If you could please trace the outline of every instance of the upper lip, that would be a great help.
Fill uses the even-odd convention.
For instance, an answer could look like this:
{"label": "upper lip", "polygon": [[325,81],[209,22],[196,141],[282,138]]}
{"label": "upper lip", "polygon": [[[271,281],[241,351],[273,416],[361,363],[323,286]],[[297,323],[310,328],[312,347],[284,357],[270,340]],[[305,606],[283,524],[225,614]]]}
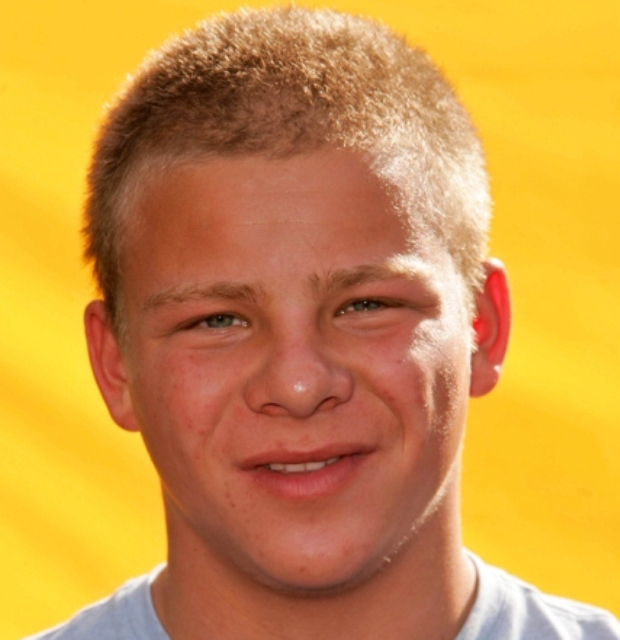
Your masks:
{"label": "upper lip", "polygon": [[293,464],[322,461],[337,457],[360,454],[368,454],[374,449],[368,445],[359,443],[336,443],[309,450],[303,450],[284,448],[276,448],[264,451],[244,459],[240,465],[243,470],[249,470],[274,463]]}

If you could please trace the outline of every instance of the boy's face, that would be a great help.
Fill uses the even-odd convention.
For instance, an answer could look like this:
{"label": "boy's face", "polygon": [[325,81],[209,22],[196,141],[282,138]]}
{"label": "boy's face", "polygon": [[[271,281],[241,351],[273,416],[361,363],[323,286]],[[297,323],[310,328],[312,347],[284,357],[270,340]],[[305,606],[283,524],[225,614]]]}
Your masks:
{"label": "boy's face", "polygon": [[442,513],[441,490],[453,495],[470,382],[471,333],[463,284],[446,250],[414,222],[403,223],[379,182],[353,153],[326,150],[281,161],[253,157],[214,159],[170,171],[149,188],[138,210],[142,223],[129,243],[123,281],[128,346],[115,371],[123,391],[107,404],[122,427],[140,430],[162,479],[172,547],[196,541],[211,558],[258,581],[288,589],[328,588],[358,581],[374,574],[407,538],[433,540],[422,535]]}

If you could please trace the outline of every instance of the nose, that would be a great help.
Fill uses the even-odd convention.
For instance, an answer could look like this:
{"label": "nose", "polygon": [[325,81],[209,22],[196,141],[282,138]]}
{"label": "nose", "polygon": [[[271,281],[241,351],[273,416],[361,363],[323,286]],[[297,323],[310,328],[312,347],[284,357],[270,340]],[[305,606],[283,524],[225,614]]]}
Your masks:
{"label": "nose", "polygon": [[350,372],[328,355],[327,349],[321,347],[318,338],[297,334],[270,340],[270,344],[265,346],[265,356],[260,367],[247,383],[245,390],[246,403],[253,411],[273,416],[286,416],[298,418],[307,418],[320,411],[326,411],[348,401],[353,393],[353,378]]}

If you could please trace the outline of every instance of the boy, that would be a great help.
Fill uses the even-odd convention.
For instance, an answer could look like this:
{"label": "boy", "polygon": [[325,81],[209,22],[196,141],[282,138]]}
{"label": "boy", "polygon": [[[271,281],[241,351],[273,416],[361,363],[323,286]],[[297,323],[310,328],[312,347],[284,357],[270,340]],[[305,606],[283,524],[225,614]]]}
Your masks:
{"label": "boy", "polygon": [[498,381],[508,339],[510,312],[505,272],[500,262],[484,258],[490,210],[482,150],[466,113],[427,56],[373,22],[329,11],[277,9],[241,12],[204,23],[150,55],[109,112],[94,152],[86,214],[87,255],[91,260],[104,298],[87,306],[85,322],[92,368],[112,417],[124,429],[140,431],[161,479],[168,533],[168,563],[39,638],[225,639],[304,638],[472,639],[477,638],[620,638],[618,623],[606,612],[543,595],[462,550],[458,498],[460,456],[468,397],[487,394]]}

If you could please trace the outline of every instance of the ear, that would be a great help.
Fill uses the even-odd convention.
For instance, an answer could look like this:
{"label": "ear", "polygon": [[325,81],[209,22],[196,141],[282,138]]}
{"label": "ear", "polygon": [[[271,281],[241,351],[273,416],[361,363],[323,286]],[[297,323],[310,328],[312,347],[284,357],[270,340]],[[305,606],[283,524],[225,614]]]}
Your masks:
{"label": "ear", "polygon": [[511,317],[510,300],[506,271],[504,266],[498,259],[490,259],[484,263],[486,277],[483,290],[476,297],[476,316],[473,321],[473,326],[476,343],[476,349],[472,356],[470,396],[475,397],[484,395],[492,390],[496,385],[499,379],[508,344]]}
{"label": "ear", "polygon": [[103,301],[95,300],[88,304],[85,310],[84,318],[86,338],[91,366],[99,389],[111,416],[116,423],[123,428],[130,431],[138,431],[139,429],[133,410],[129,389],[128,378],[121,350],[116,337],[109,324]]}

